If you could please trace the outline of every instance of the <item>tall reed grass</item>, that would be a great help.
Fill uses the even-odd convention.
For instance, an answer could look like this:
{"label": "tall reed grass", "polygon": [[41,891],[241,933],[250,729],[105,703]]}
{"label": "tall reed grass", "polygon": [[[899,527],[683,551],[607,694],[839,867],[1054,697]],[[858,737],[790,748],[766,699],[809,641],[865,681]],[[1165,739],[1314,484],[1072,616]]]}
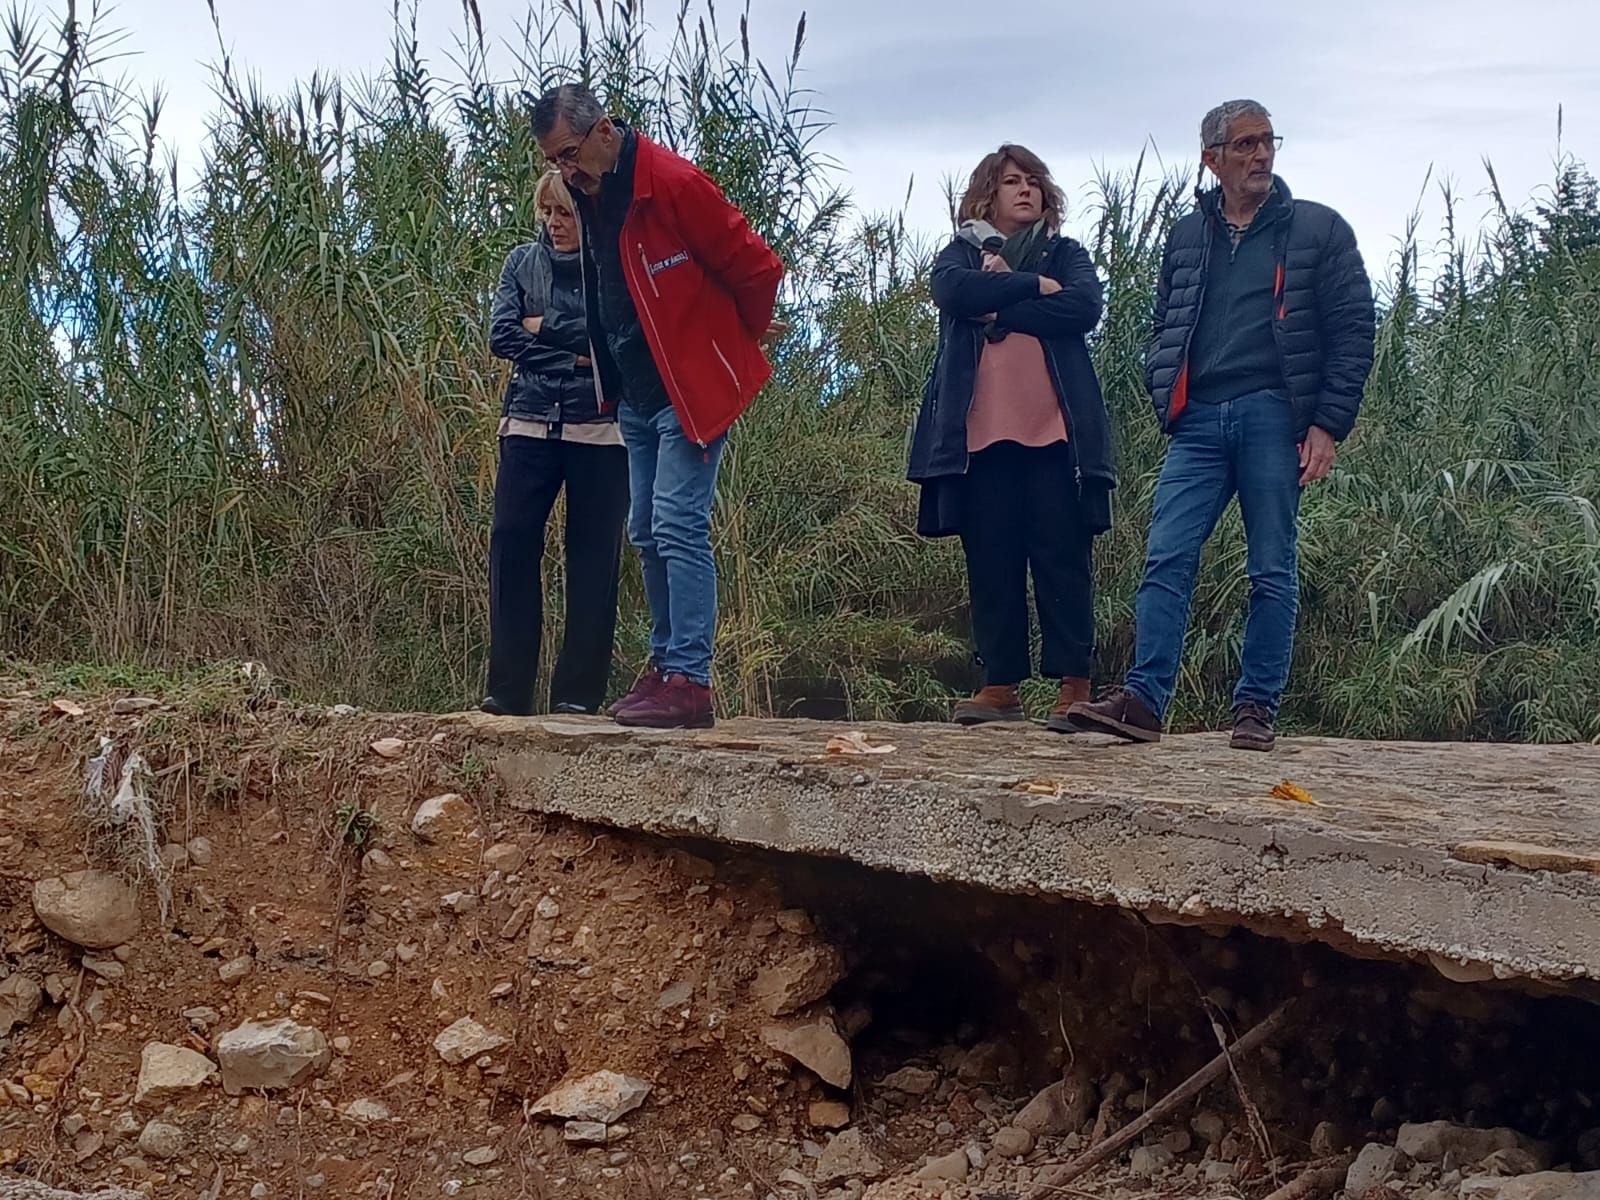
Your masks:
{"label": "tall reed grass", "polygon": [[[426,66],[410,19],[397,21],[391,61],[370,83],[315,75],[283,94],[266,94],[225,62],[199,183],[186,185],[161,140],[161,96],[123,83],[107,18],[79,2],[62,15],[13,13],[0,33],[0,604],[0,652],[20,659],[173,666],[226,657],[262,659],[303,695],[400,708],[460,706],[477,698],[486,632],[485,561],[502,367],[485,350],[485,311],[503,254],[534,231],[530,184],[542,166],[525,120],[526,94],[574,77],[591,81],[613,109],[707,167],[792,266],[783,302],[796,328],[779,350],[776,379],[738,429],[726,460],[715,523],[723,590],[717,685],[730,712],[939,717],[953,692],[972,683],[959,554],[911,534],[915,495],[902,476],[905,437],[935,346],[924,272],[931,249],[894,218],[860,217],[833,184],[825,119],[795,79],[806,28],[776,70],[750,56],[747,19],[722,28],[711,5],[686,0],[663,37],[650,35],[637,5],[543,2],[528,11],[513,79],[492,79],[470,3],[458,66],[445,78]],[[1296,729],[1352,734],[1552,740],[1600,738],[1600,518],[1600,201],[1584,165],[1565,157],[1549,190],[1473,232],[1452,221],[1427,253],[1415,228],[1387,273],[1376,367],[1362,421],[1332,480],[1306,496],[1301,634],[1285,720]],[[1108,282],[1109,307],[1094,348],[1121,439],[1117,526],[1099,550],[1100,602],[1107,676],[1127,665],[1132,607],[1162,442],[1143,396],[1141,355],[1164,230],[1189,204],[1188,186],[1139,168],[1087,184],[1082,234]],[[1230,517],[1204,560],[1176,715],[1180,726],[1220,720],[1239,651],[1244,597],[1242,529]],[[630,563],[617,656],[619,676],[642,657],[645,606]],[[559,626],[559,553],[550,556],[554,628]]]}

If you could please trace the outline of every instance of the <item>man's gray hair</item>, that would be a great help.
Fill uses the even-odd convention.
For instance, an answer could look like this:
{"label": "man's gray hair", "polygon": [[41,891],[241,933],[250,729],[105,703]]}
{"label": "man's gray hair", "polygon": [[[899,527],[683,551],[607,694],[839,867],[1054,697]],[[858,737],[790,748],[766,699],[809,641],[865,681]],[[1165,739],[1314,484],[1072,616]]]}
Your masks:
{"label": "man's gray hair", "polygon": [[551,133],[558,121],[564,121],[573,132],[585,133],[607,114],[590,89],[580,84],[564,84],[545,91],[534,104],[531,117],[532,131],[536,139],[543,139]]}
{"label": "man's gray hair", "polygon": [[1201,125],[1202,148],[1209,149],[1227,141],[1233,122],[1244,116],[1258,116],[1270,120],[1271,115],[1261,103],[1249,99],[1235,99],[1221,104],[1209,111],[1204,118]]}

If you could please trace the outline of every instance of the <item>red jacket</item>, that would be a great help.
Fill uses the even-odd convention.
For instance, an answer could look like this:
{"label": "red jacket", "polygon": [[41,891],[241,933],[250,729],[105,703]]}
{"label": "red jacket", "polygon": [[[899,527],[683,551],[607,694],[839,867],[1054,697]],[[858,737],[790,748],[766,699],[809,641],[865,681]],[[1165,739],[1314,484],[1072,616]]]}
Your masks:
{"label": "red jacket", "polygon": [[622,259],[630,293],[664,385],[686,434],[702,447],[727,431],[767,382],[772,370],[758,342],[770,326],[784,265],[704,172],[687,160],[638,135],[632,203],[620,233]]}

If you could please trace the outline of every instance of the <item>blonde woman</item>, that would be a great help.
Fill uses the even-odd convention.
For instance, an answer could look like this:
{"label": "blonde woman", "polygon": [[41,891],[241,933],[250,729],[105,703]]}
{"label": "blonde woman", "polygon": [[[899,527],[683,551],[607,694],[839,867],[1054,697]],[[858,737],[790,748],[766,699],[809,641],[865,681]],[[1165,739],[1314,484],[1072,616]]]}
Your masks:
{"label": "blonde woman", "polygon": [[973,635],[985,680],[979,693],[957,704],[952,719],[963,724],[1024,720],[1018,685],[1032,674],[1027,593],[1030,573],[1043,644],[1039,673],[1061,681],[1060,695],[1045,724],[1067,733],[1066,708],[1087,696],[1095,657],[1092,539],[1110,527],[1109,491],[1115,486],[1109,420],[1084,338],[1101,319],[1103,289],[1084,247],[1060,234],[1064,197],[1045,164],[1025,147],[1007,143],[981,160],[959,205],[959,233],[935,261],[930,286],[940,317],[939,352],[914,431],[908,476],[922,487],[918,529],[927,536],[960,536],[967,566]]}
{"label": "blonde woman", "polygon": [[543,611],[541,571],[547,519],[563,486],[567,494],[565,531],[566,625],[550,688],[554,712],[596,713],[602,704],[609,675],[616,618],[621,543],[628,506],[627,459],[616,424],[616,406],[596,390],[582,290],[579,229],[572,197],[557,172],[541,176],[534,195],[542,226],[538,240],[515,247],[505,261],[493,307],[490,328],[490,351],[514,364],[503,402],[490,555],[491,639],[487,694],[480,707],[489,713],[525,715],[534,711]]}

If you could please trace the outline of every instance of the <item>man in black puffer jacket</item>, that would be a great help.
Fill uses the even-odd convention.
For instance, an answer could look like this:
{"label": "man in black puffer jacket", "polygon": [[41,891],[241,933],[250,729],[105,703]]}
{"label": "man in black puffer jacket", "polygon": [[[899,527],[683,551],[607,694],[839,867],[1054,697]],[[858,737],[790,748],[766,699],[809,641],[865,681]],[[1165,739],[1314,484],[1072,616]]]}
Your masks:
{"label": "man in black puffer jacket", "polygon": [[1324,205],[1295,199],[1272,171],[1279,139],[1264,107],[1243,99],[1214,108],[1202,123],[1202,159],[1221,185],[1199,197],[1198,208],[1175,225],[1165,246],[1146,379],[1159,421],[1172,440],[1155,498],[1144,580],[1136,600],[1136,661],[1124,684],[1098,701],[1074,705],[1069,716],[1075,728],[1113,733],[1134,741],[1157,741],[1175,687],[1200,552],[1230,499],[1237,493],[1247,533],[1250,602],[1234,708],[1233,747],[1257,750],[1273,748],[1278,704],[1288,680],[1297,607],[1297,518],[1301,489],[1327,476],[1339,444],[1352,430],[1373,359],[1375,317],[1371,288],[1350,225]]}

